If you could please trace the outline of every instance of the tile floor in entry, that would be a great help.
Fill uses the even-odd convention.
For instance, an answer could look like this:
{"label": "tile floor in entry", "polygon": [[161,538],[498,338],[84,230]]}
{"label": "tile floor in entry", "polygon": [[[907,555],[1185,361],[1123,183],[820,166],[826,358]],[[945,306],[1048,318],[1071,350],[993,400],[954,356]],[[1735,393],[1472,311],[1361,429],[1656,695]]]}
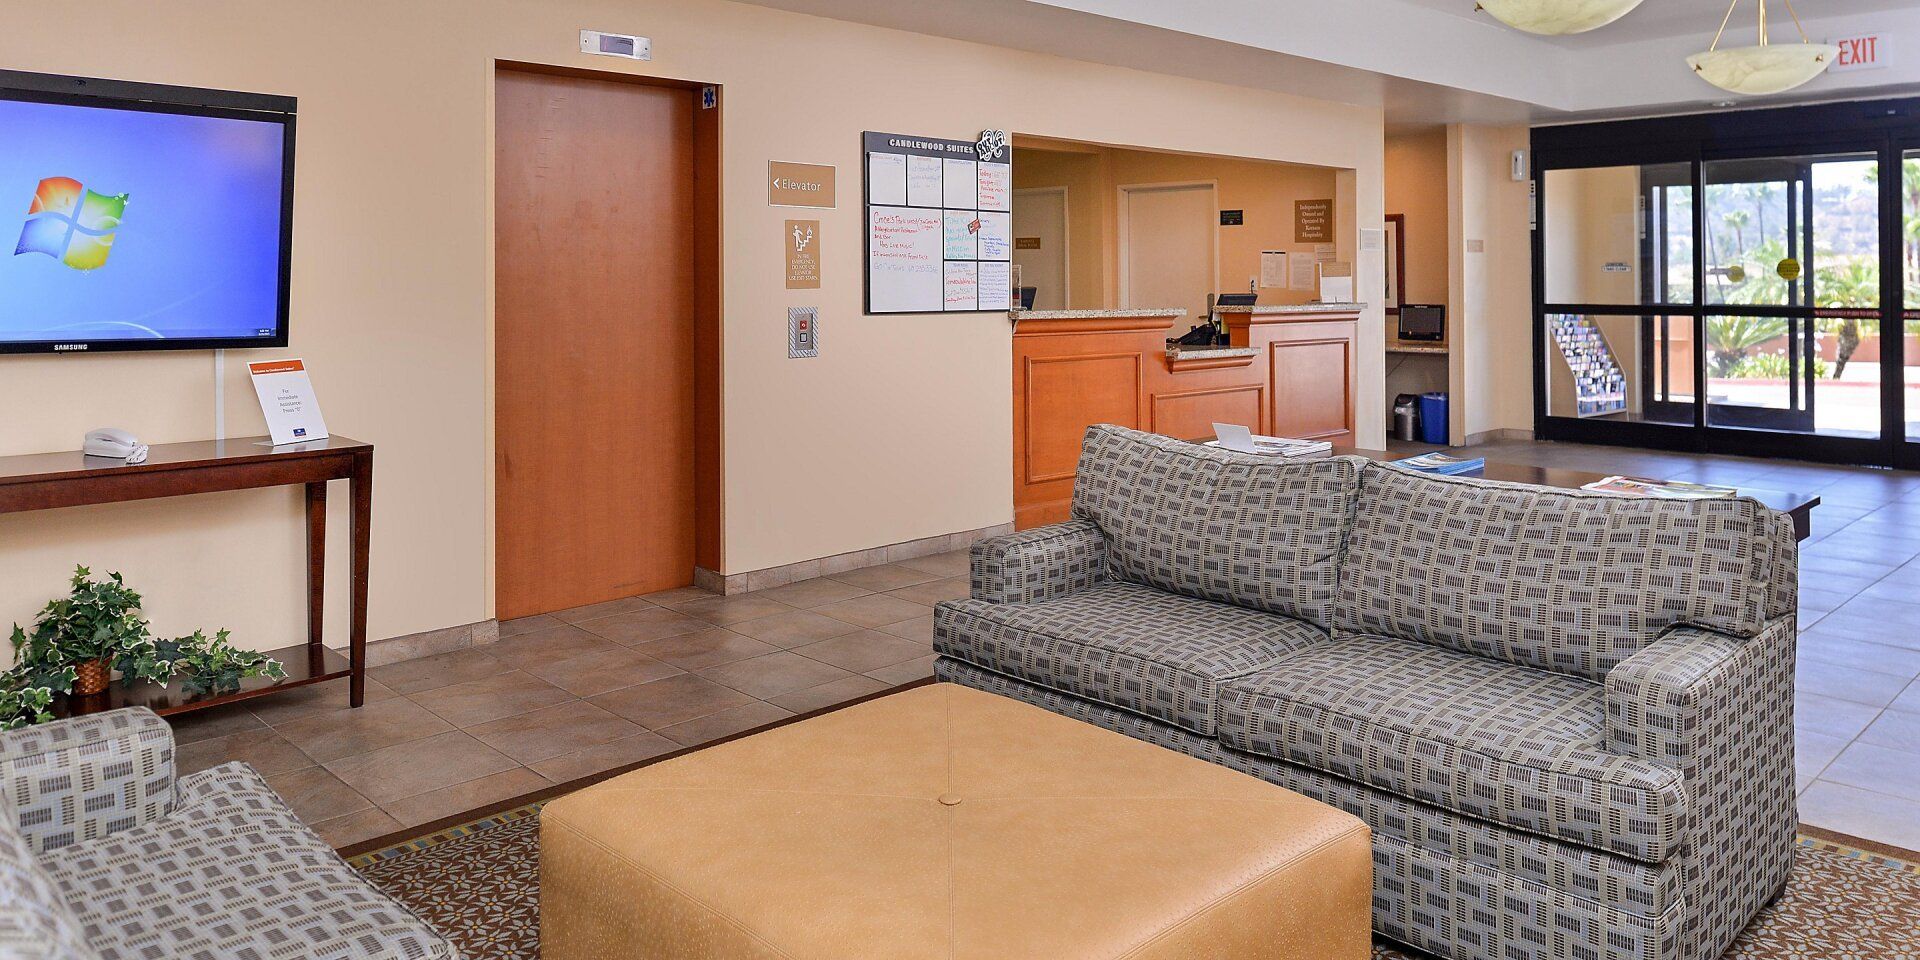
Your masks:
{"label": "tile floor in entry", "polygon": [[729,598],[689,587],[503,623],[498,643],[370,669],[365,706],[348,709],[345,682],[325,684],[176,719],[177,766],[183,774],[235,759],[252,763],[310,826],[341,847],[895,686],[932,674],[932,603],[967,594],[967,554],[963,551],[866,568]]}
{"label": "tile floor in entry", "polygon": [[[967,592],[966,554],[958,552],[872,567],[729,598],[688,588],[503,624],[498,644],[373,669],[365,708],[346,710],[344,683],[333,683],[187,718],[177,726],[183,771],[239,758],[253,762],[306,820],[339,846],[433,820],[929,675],[932,603]],[[1920,558],[1920,474],[1630,449],[1527,442],[1484,445],[1473,452],[1511,462],[1819,494],[1811,539],[1802,545],[1796,732],[1801,814],[1806,823],[1911,849],[1920,849]]]}

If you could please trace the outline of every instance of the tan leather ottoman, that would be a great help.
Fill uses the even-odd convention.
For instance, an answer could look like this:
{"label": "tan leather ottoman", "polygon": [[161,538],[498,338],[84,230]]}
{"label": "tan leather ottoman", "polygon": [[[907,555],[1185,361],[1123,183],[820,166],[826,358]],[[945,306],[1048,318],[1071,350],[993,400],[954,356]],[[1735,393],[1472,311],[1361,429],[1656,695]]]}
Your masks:
{"label": "tan leather ottoman", "polygon": [[1257,779],[1005,698],[951,683],[913,689],[643,768],[553,801],[542,810],[541,929],[543,960],[772,960],[1041,960],[1298,958],[1360,960],[1369,954],[1371,867],[1369,831],[1358,819]]}

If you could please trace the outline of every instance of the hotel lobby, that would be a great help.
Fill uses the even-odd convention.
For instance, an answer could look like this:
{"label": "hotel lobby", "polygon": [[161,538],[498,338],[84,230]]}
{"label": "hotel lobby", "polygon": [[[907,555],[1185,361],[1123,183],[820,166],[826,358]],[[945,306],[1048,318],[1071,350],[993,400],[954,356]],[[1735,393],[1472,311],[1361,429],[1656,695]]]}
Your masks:
{"label": "hotel lobby", "polygon": [[0,605],[13,656],[0,695],[0,960],[1010,957],[1535,960],[1920,956],[1920,61],[1897,54],[1920,23],[1912,0],[1371,0],[1329,7],[1300,0],[981,0],[909,5],[840,0],[103,3],[81,28],[58,7],[12,9],[0,34],[0,194],[18,198],[0,279]]}

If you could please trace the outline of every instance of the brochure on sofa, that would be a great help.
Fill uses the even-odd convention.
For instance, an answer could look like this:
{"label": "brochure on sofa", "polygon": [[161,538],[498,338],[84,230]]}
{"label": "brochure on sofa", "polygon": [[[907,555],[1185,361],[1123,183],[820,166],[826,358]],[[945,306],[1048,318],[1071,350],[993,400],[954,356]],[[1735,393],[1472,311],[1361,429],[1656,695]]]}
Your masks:
{"label": "brochure on sofa", "polygon": [[1727,498],[1737,495],[1738,491],[1733,487],[1693,483],[1682,481],[1662,481],[1622,476],[1611,476],[1602,480],[1583,485],[1582,489],[1638,496],[1650,496],[1689,499]]}
{"label": "brochure on sofa", "polygon": [[1325,441],[1312,441],[1255,435],[1245,425],[1212,423],[1217,438],[1205,444],[1235,451],[1289,459],[1309,459],[1329,456],[1332,444]]}
{"label": "brochure on sofa", "polygon": [[1423,472],[1447,475],[1459,474],[1481,469],[1486,465],[1483,457],[1459,458],[1436,452],[1431,452],[1395,461],[1398,465]]}

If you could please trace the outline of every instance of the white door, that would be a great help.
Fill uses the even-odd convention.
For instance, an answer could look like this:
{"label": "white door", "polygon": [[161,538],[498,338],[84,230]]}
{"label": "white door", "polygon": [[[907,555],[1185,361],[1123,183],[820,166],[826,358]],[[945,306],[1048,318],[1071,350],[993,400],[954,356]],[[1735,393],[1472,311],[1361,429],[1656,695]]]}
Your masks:
{"label": "white door", "polygon": [[1183,332],[1206,317],[1206,300],[1213,286],[1218,209],[1212,184],[1123,187],[1123,308],[1186,307],[1189,315],[1173,325],[1173,332]]}
{"label": "white door", "polygon": [[1034,308],[1041,310],[1066,309],[1070,302],[1067,253],[1067,193],[1065,187],[1017,189],[1012,193],[1012,227],[1015,238],[1013,262],[1019,269],[1020,285],[1036,287]]}

